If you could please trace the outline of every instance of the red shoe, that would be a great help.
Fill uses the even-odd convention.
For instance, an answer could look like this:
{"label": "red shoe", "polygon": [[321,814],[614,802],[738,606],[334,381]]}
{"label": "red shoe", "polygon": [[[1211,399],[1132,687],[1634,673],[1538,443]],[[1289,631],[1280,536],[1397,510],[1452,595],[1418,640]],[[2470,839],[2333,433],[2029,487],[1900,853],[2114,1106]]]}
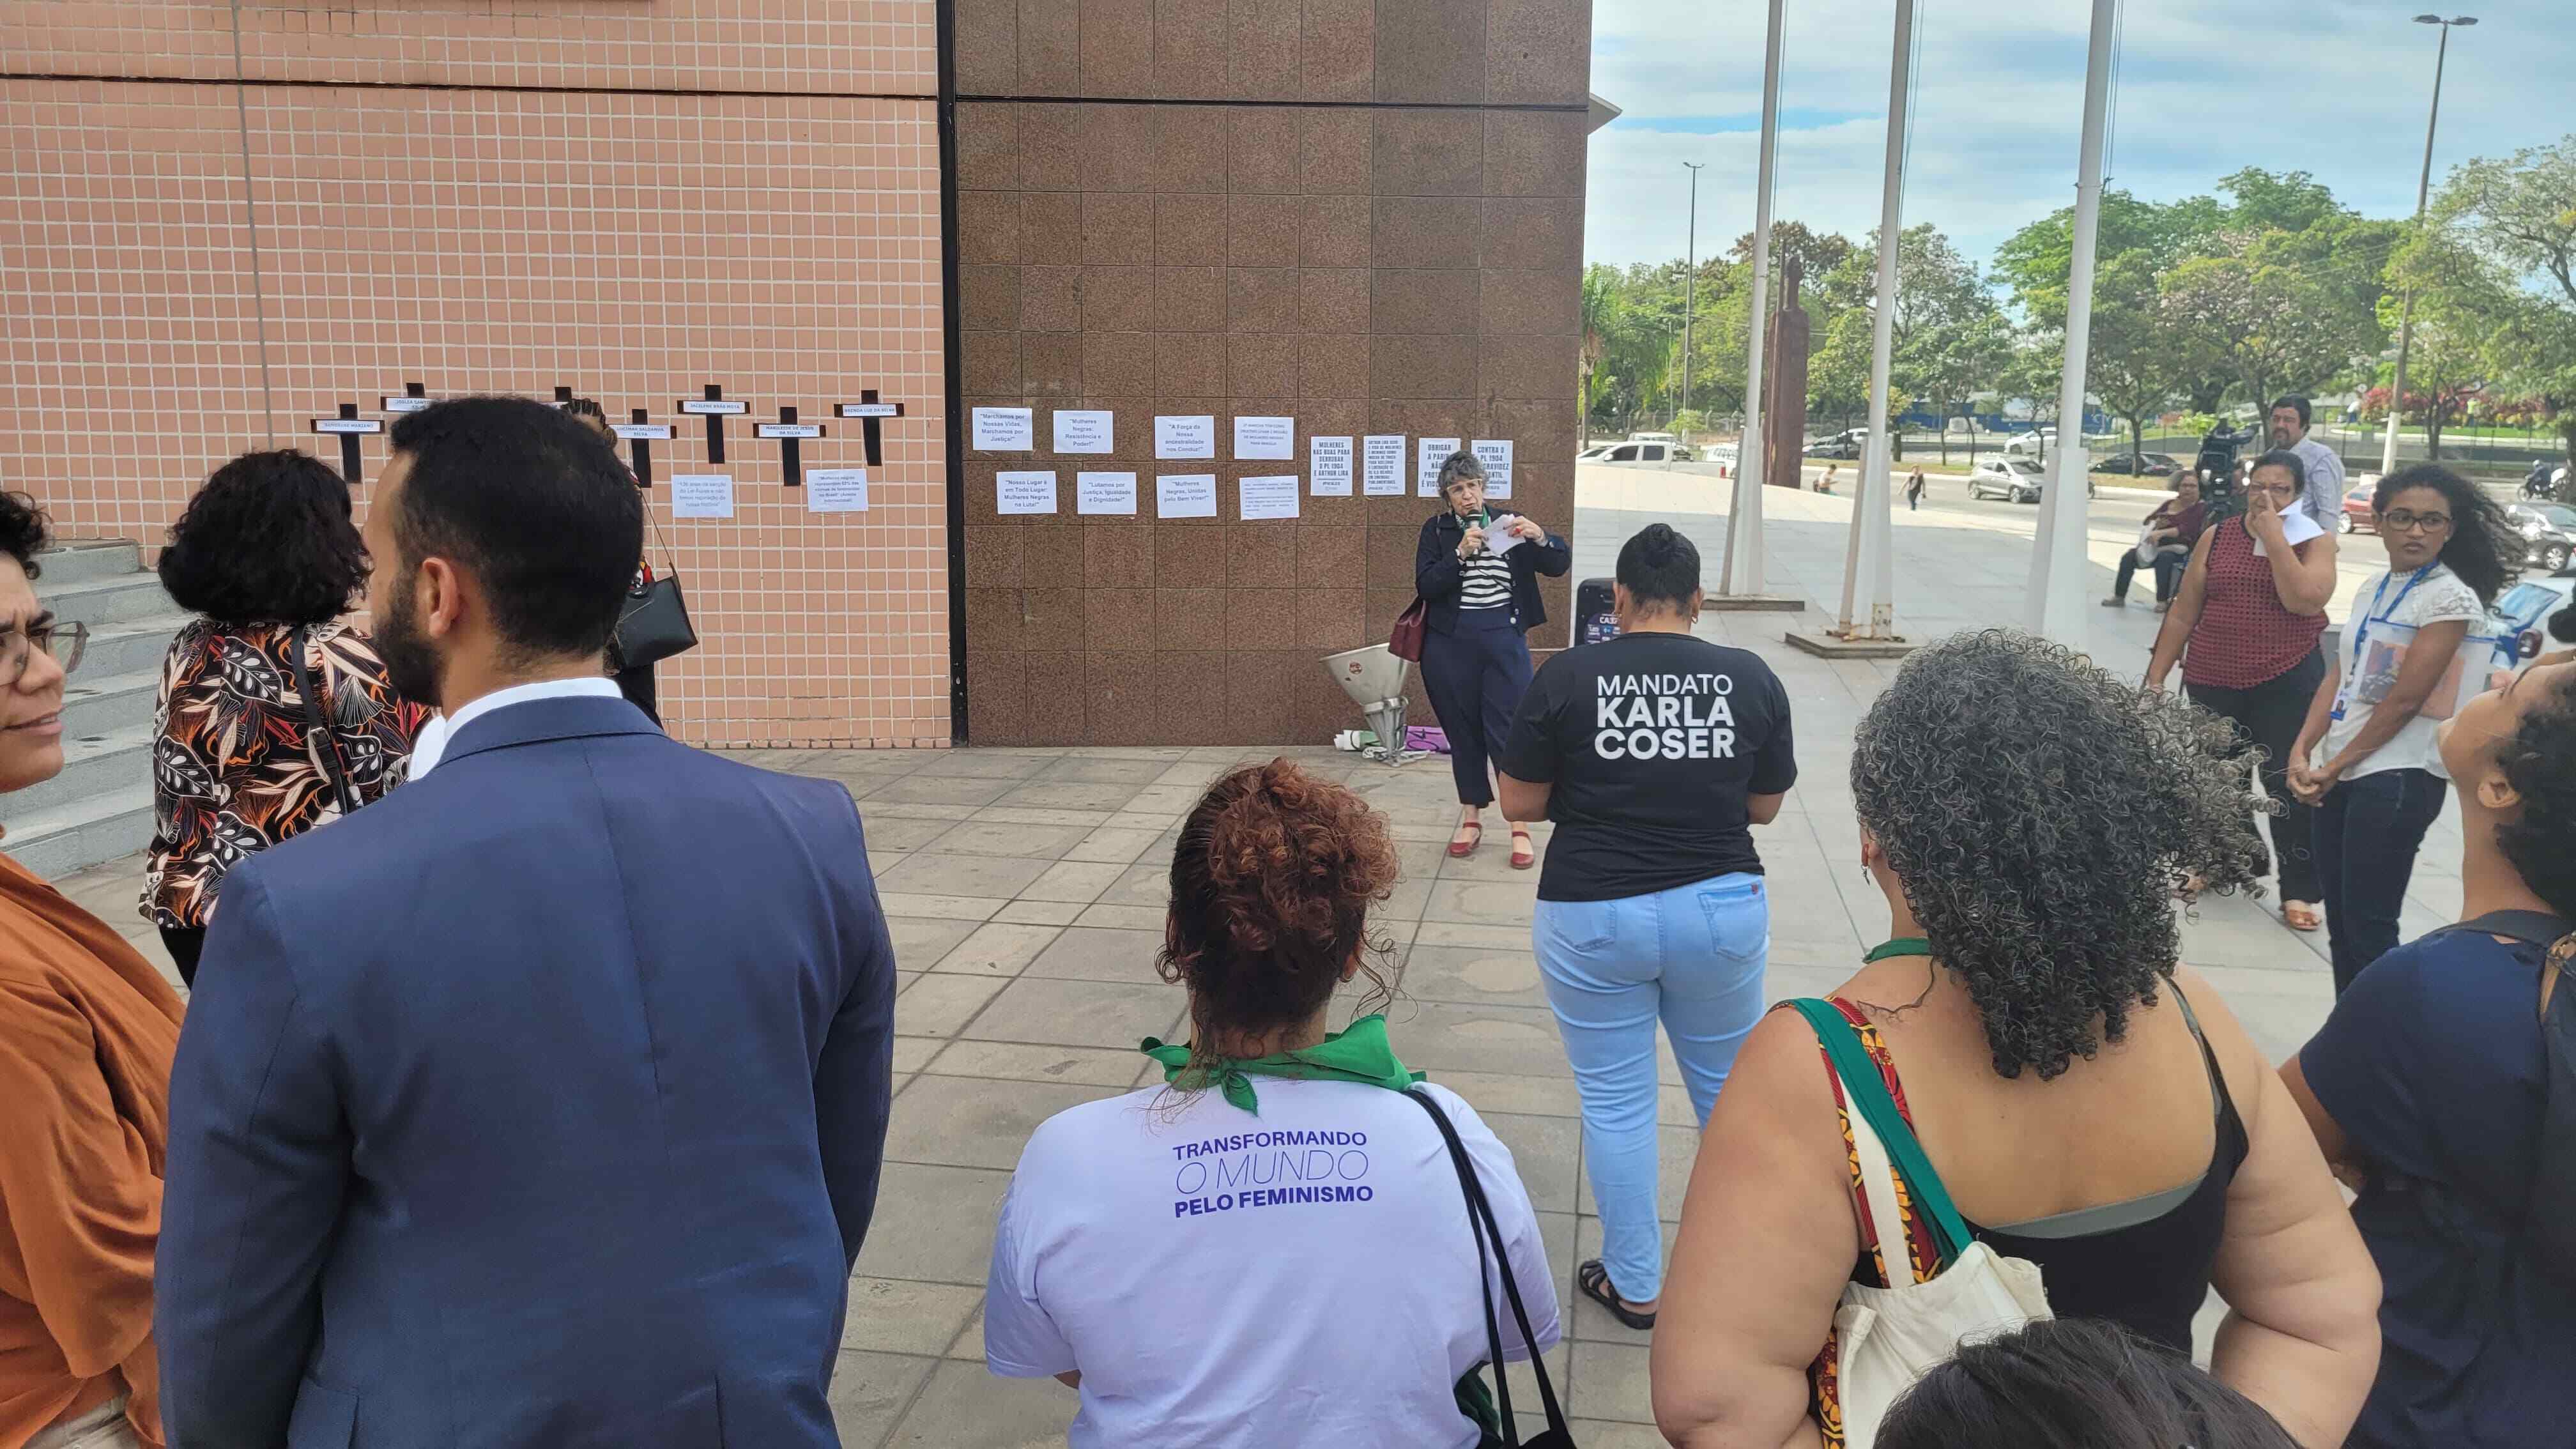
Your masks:
{"label": "red shoe", "polygon": [[1517,870],[1528,870],[1536,864],[1536,857],[1530,833],[1526,829],[1515,828],[1511,831],[1513,847],[1509,860],[1510,867]]}
{"label": "red shoe", "polygon": [[1453,858],[1463,858],[1471,856],[1481,843],[1482,827],[1480,822],[1460,825],[1459,830],[1470,833],[1462,840],[1454,836],[1448,847],[1448,854]]}

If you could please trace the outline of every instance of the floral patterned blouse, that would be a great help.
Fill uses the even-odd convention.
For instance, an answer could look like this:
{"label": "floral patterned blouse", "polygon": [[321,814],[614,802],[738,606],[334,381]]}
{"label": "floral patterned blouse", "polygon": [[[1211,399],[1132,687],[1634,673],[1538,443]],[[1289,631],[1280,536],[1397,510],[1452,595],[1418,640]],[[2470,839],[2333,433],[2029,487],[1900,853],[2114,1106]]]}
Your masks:
{"label": "floral patterned blouse", "polygon": [[[308,739],[307,716],[288,651],[296,631],[291,625],[256,625],[240,630],[200,618],[179,632],[165,660],[157,701],[153,764],[156,820],[141,903],[142,914],[164,928],[201,928],[206,924],[226,872],[246,856],[341,815],[336,788]],[[397,696],[365,632],[334,622],[306,630],[307,664],[321,690],[342,770],[361,806],[380,798],[402,779],[427,710]]]}

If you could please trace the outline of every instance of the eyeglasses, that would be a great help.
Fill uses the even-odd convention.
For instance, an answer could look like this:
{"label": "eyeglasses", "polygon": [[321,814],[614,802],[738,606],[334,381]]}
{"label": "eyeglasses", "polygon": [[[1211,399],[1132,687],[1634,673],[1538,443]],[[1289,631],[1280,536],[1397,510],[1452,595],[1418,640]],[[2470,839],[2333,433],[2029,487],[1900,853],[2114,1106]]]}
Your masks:
{"label": "eyeglasses", "polygon": [[2449,527],[2452,521],[2450,515],[2439,513],[2427,513],[2419,514],[2405,510],[2393,510],[2382,515],[2382,526],[2385,530],[2402,532],[2420,529],[2429,533],[2441,532]]}
{"label": "eyeglasses", "polygon": [[53,658],[67,675],[76,669],[84,654],[88,636],[87,625],[77,622],[42,621],[21,629],[12,626],[0,635],[0,685],[13,686],[22,679],[36,649],[41,648]]}

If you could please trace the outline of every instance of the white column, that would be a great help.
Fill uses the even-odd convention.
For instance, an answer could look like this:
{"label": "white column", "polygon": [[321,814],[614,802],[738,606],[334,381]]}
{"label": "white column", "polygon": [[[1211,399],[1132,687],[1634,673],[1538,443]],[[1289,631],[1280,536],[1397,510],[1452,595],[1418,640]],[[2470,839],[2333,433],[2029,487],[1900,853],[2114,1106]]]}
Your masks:
{"label": "white column", "polygon": [[2028,629],[2080,652],[2085,649],[2089,614],[2086,569],[2089,455],[2082,434],[2095,265],[2110,54],[2115,23],[2114,0],[2092,0],[2091,31],[2079,157],[2078,193],[2073,224],[2065,350],[2058,413],[2058,445],[2043,496],[2035,537],[2027,602]]}
{"label": "white column", "polygon": [[1719,590],[1721,594],[1761,595],[1765,587],[1762,530],[1765,476],[1763,403],[1767,354],[1768,300],[1784,0],[1769,0],[1765,72],[1759,151],[1745,422],[1739,445],[1725,557]]}
{"label": "white column", "polygon": [[1837,628],[1830,632],[1847,639],[1893,638],[1890,395],[1906,120],[1915,0],[1897,0],[1873,323],[1869,437],[1854,495],[1852,524],[1847,551],[1845,584]]}

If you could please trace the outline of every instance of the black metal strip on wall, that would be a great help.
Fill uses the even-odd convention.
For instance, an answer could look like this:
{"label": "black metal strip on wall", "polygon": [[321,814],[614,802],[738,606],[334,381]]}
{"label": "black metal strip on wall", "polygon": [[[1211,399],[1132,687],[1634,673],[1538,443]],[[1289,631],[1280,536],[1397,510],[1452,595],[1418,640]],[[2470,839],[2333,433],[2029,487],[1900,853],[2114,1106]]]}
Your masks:
{"label": "black metal strip on wall", "polygon": [[938,98],[936,108],[939,159],[945,461],[948,483],[945,489],[952,744],[970,743],[970,705],[966,663],[965,423],[962,408],[961,265],[959,223],[955,0],[939,0],[935,7]]}

